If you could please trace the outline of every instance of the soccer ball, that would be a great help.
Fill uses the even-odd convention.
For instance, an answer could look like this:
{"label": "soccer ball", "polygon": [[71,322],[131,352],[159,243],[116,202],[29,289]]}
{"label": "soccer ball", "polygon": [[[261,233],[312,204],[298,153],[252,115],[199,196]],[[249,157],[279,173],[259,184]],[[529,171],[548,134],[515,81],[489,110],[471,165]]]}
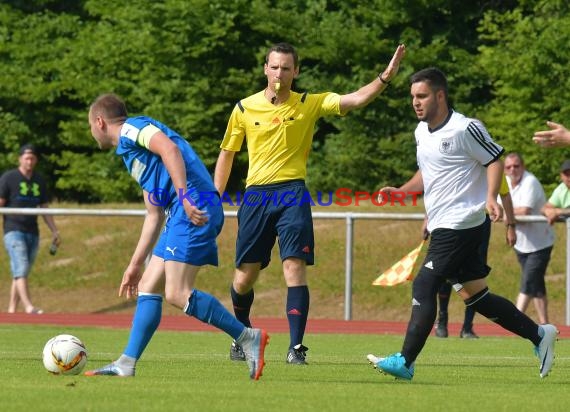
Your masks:
{"label": "soccer ball", "polygon": [[43,351],[43,362],[44,366],[50,373],[58,375],[76,375],[80,373],[84,367],[87,361],[87,351],[82,341],[73,335],[65,334],[61,334],[50,339],[45,345]]}

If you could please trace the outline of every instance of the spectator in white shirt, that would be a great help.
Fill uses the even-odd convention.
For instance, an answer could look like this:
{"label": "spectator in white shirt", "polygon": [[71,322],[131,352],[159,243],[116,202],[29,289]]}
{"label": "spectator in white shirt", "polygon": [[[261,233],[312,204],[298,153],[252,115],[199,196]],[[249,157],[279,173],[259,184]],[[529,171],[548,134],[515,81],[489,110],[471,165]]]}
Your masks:
{"label": "spectator in white shirt", "polygon": [[[520,291],[515,304],[520,311],[525,312],[530,302],[533,302],[540,324],[548,324],[547,297],[545,279],[546,270],[549,263],[554,241],[554,233],[550,225],[545,222],[518,222],[516,227],[517,241],[514,247],[522,271],[521,276]],[[539,215],[546,201],[546,197],[542,186],[536,177],[526,169],[522,156],[518,153],[514,152],[507,155],[504,162],[505,172],[511,195],[516,216],[527,215]]]}

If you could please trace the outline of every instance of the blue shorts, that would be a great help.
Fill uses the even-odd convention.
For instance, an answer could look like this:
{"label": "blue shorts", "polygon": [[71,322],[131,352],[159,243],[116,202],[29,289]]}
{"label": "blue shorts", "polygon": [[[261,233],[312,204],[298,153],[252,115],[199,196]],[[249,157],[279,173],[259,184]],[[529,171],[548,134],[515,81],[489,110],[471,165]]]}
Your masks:
{"label": "blue shorts", "polygon": [[271,253],[277,237],[279,238],[280,257],[282,261],[291,257],[302,259],[309,265],[314,265],[314,241],[313,224],[308,192],[302,179],[280,183],[248,187],[244,195],[244,200],[238,212],[238,231],[236,245],[236,268],[243,263],[261,263],[262,269],[268,266],[271,257]]}
{"label": "blue shorts", "polygon": [[13,278],[27,277],[38,252],[39,240],[39,235],[20,231],[10,231],[4,235],[4,244],[10,258],[10,265]]}
{"label": "blue shorts", "polygon": [[222,228],[224,220],[223,210],[221,204],[215,206],[212,201],[206,205],[199,205],[201,210],[206,211],[209,219],[205,226],[195,226],[187,216],[183,207],[176,202],[167,212],[167,220],[162,233],[152,253],[166,261],[176,261],[198,266],[202,266],[208,264],[218,266],[218,251],[216,239]]}

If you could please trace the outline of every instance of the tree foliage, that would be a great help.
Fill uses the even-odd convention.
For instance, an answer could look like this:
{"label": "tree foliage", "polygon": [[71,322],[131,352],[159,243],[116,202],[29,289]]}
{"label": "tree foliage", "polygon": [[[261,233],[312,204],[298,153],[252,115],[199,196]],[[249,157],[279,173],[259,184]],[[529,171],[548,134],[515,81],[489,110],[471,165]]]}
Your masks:
{"label": "tree foliage", "polygon": [[[480,117],[500,143],[525,155],[530,168],[547,185],[556,182],[556,165],[565,155],[563,150],[547,154],[533,145],[529,137],[549,119],[564,122],[568,117],[566,70],[570,54],[564,46],[570,36],[568,5],[563,1],[372,0],[367,2],[351,0],[173,0],[116,2],[109,0],[87,0],[72,2],[60,0],[25,1],[13,0],[0,3],[0,169],[14,166],[18,145],[32,140],[42,151],[41,167],[48,176],[58,198],[85,202],[134,200],[141,194],[114,153],[101,153],[88,133],[87,108],[98,94],[112,91],[124,97],[132,114],[143,113],[158,118],[185,136],[213,171],[229,113],[236,101],[265,87],[263,64],[268,46],[284,40],[298,47],[302,69],[294,87],[300,91],[349,93],[375,78],[384,68],[398,43],[405,43],[408,51],[399,75],[382,95],[367,107],[344,116],[319,120],[309,161],[308,181],[313,190],[332,190],[344,185],[357,190],[372,190],[384,184],[402,184],[416,169],[413,130],[417,122],[410,107],[408,76],[426,66],[438,66],[448,74],[453,106],[468,115]],[[229,186],[230,190],[242,189],[247,168],[247,154],[241,153],[236,159]]]}
{"label": "tree foliage", "polygon": [[569,155],[566,150],[547,151],[535,145],[530,138],[535,130],[543,130],[547,128],[545,122],[549,120],[570,124],[570,106],[566,103],[570,95],[570,81],[567,75],[570,59],[570,54],[565,46],[570,40],[570,7],[566,1],[547,1],[533,2],[527,1],[523,6],[506,13],[488,12],[480,24],[480,35],[482,42],[478,58],[492,82],[492,91],[493,97],[482,112],[485,120],[499,142],[509,151],[517,151],[523,154],[527,168],[532,172],[551,190],[557,183],[558,170],[560,163]]}

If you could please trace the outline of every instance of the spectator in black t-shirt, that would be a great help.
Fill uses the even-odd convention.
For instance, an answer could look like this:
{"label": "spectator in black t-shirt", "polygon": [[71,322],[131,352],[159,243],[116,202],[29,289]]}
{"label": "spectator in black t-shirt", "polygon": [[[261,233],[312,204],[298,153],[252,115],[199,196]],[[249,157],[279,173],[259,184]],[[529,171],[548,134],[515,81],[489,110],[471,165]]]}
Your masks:
{"label": "spectator in black t-shirt", "polygon": [[[3,225],[5,247],[10,258],[10,265],[13,278],[8,309],[9,314],[16,312],[17,306],[21,302],[26,313],[35,314],[40,314],[44,312],[32,304],[30,297],[28,283],[28,275],[37,254],[39,242],[39,232],[37,220],[37,215],[4,215]],[[48,207],[48,199],[46,186],[44,180],[34,169],[38,161],[38,156],[35,146],[28,144],[21,146],[19,153],[19,167],[6,171],[0,178],[0,207],[27,208]],[[60,239],[53,217],[49,215],[42,215],[52,234],[52,241],[55,245],[59,245]]]}

